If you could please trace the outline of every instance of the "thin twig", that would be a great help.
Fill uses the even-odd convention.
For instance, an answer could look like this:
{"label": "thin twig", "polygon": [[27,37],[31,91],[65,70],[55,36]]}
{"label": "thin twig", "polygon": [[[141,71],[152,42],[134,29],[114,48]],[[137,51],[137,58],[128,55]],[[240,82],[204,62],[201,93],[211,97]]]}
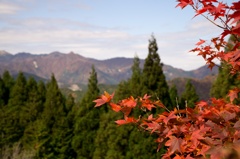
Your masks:
{"label": "thin twig", "polygon": [[186,112],[186,116],[188,119],[187,109],[188,105],[187,104],[187,100],[185,100],[185,104]]}
{"label": "thin twig", "polygon": [[[206,19],[218,27],[222,29],[227,29],[219,25],[213,21],[203,14],[199,14],[201,15]],[[191,5],[194,10],[197,11],[197,9],[192,5]]]}
{"label": "thin twig", "polygon": [[[164,109],[168,111],[169,112],[171,111],[163,104],[164,105]],[[155,91],[155,95],[157,99],[157,100],[161,101],[157,95]]]}
{"label": "thin twig", "polygon": [[[177,96],[176,99],[176,105],[177,103],[176,107],[177,105],[177,109],[179,112],[179,106]],[[181,116],[180,111],[179,113],[178,113],[181,118]]]}

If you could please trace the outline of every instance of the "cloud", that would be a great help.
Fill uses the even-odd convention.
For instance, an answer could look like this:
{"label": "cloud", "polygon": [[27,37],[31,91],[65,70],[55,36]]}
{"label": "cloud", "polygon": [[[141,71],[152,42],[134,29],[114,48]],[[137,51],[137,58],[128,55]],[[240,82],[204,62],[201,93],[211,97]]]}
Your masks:
{"label": "cloud", "polygon": [[196,55],[198,53],[188,52],[192,49],[196,47],[196,43],[198,42],[200,38],[203,39],[210,41],[212,37],[216,37],[217,36],[221,33],[221,29],[218,28],[208,21],[207,21],[203,19],[201,20],[193,20],[188,23],[185,28],[179,31],[163,33],[156,33],[156,37],[158,44],[159,49],[158,51],[160,55],[161,59],[163,63],[172,65],[173,66],[187,70],[190,70],[195,69],[201,66],[206,64],[202,57]]}
{"label": "cloud", "polygon": [[[45,23],[45,21],[40,19],[36,20],[26,20],[27,23],[23,22],[20,23],[20,28],[4,28],[0,29],[0,48],[10,51],[17,52],[24,48],[26,51],[36,53],[41,53],[45,50],[61,51],[66,52],[72,51],[81,53],[85,56],[90,57],[95,57],[101,59],[110,58],[110,57],[122,55],[123,56],[127,55],[131,49],[131,44],[130,39],[133,39],[131,35],[125,32],[108,28],[104,28],[95,26],[92,26],[92,29],[82,29],[81,27],[73,29],[65,25],[65,27],[55,27],[56,26],[49,27]],[[134,45],[137,42],[132,41]],[[61,24],[61,22],[56,24],[57,25]],[[138,48],[135,45],[134,48]]]}
{"label": "cloud", "polygon": [[[24,51],[38,54],[43,53],[48,53],[52,51],[59,51],[65,53],[72,51],[80,54],[84,56],[100,59],[105,59],[115,57],[132,57],[136,54],[143,59],[147,57],[148,51],[148,40],[150,37],[152,32],[144,33],[131,32],[131,29],[125,29],[129,26],[118,27],[114,28],[99,25],[89,22],[70,19],[66,19],[63,17],[54,18],[38,17],[22,18],[16,17],[14,18],[0,18],[3,20],[7,27],[0,27],[0,48],[13,53]],[[193,20],[187,24],[184,29],[173,32],[154,32],[158,43],[160,57],[163,63],[173,65],[171,66],[188,70],[194,69],[205,64],[204,60],[193,53],[189,53],[189,50],[195,47],[195,43],[201,38],[205,40],[215,35],[218,36],[219,30],[209,22],[205,20]],[[14,13],[22,9],[21,8],[17,8]],[[80,7],[85,7],[80,5]]]}
{"label": "cloud", "polygon": [[15,4],[3,2],[0,2],[0,15],[13,14],[15,14],[19,11],[23,9],[19,6]]}
{"label": "cloud", "polygon": [[[9,28],[0,30],[0,47],[10,52],[16,53],[17,52],[23,51],[40,54],[41,53],[48,53],[52,51],[58,51],[66,53],[73,51],[87,57],[90,57],[100,59],[106,59],[114,57],[132,57],[136,54],[143,59],[147,58],[148,50],[148,40],[152,34],[132,34],[124,30],[100,27],[89,24],[66,20],[30,19],[20,22],[20,28]],[[188,52],[194,47],[200,36],[204,36],[212,33],[215,28],[211,28],[209,24],[202,25],[192,24],[185,28],[186,30],[176,32],[162,33],[154,33],[158,43],[160,57],[163,63],[187,70],[195,69],[205,64],[204,60],[193,53]],[[54,25],[50,27],[46,23],[50,21],[54,21]],[[77,26],[72,29],[74,23]],[[62,25],[65,23],[70,25]],[[83,27],[86,25],[91,27]]]}

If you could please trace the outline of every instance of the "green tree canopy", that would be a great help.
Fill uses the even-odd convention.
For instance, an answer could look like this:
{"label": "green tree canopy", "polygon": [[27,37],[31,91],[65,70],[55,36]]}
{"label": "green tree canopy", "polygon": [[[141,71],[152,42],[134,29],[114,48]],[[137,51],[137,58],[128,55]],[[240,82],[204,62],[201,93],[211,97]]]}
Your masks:
{"label": "green tree canopy", "polygon": [[90,72],[90,76],[88,82],[88,89],[80,103],[79,108],[79,110],[75,118],[74,132],[74,136],[72,144],[74,149],[77,154],[77,158],[92,158],[95,150],[96,145],[94,144],[95,142],[96,135],[99,128],[100,116],[100,115],[105,112],[101,109],[98,109],[94,108],[94,105],[93,100],[95,100],[99,95],[99,91],[100,93],[98,86],[97,73],[95,70],[94,66],[92,66],[92,71]]}
{"label": "green tree canopy", "polygon": [[[229,90],[233,89],[237,87],[240,88],[240,86],[239,73],[233,75],[229,72],[231,72],[230,67],[226,62],[222,62],[219,68],[219,71],[217,77],[212,86],[211,89],[210,93],[211,97],[220,98],[227,98],[226,95],[228,94]],[[231,35],[228,41],[227,47],[225,48],[225,52],[227,52],[232,50],[233,44],[236,40],[236,37],[232,36],[234,35]],[[240,101],[239,99],[237,102],[239,103]]]}
{"label": "green tree canopy", "polygon": [[191,80],[188,80],[185,86],[185,89],[181,96],[181,100],[180,107],[182,109],[184,109],[187,103],[187,107],[189,107],[193,108],[195,105],[195,101],[196,103],[199,99],[198,95],[197,94],[194,86],[192,85]]}
{"label": "green tree canopy", "polygon": [[170,96],[173,107],[177,107],[177,104],[179,107],[180,98],[179,100],[177,89],[175,84],[173,84],[169,91]]}
{"label": "green tree canopy", "polygon": [[143,71],[142,82],[142,95],[144,95],[146,93],[150,95],[155,99],[160,99],[167,107],[171,107],[171,101],[169,93],[169,89],[166,81],[165,76],[162,69],[163,65],[161,62],[158,52],[158,49],[157,42],[154,36],[152,35],[151,39],[149,41],[148,51],[148,55],[146,59],[145,60]]}

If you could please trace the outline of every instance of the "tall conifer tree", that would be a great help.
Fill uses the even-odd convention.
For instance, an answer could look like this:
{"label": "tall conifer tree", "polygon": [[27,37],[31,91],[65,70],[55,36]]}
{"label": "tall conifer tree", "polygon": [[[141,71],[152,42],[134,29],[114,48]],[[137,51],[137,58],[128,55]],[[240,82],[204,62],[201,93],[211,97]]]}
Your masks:
{"label": "tall conifer tree", "polygon": [[39,123],[39,121],[36,122],[37,119],[39,119],[44,107],[41,94],[38,89],[38,84],[33,77],[30,77],[27,82],[26,88],[28,97],[25,105],[23,108],[23,113],[25,116],[25,120],[27,123],[26,130],[25,128],[24,135],[21,140],[23,142],[23,146],[27,149],[32,149],[38,142],[38,138],[37,134],[39,133],[38,130],[39,125],[41,125],[41,123]]}
{"label": "tall conifer tree", "polygon": [[118,85],[118,87],[115,94],[115,100],[117,101],[132,96],[136,98],[136,97],[141,96],[141,88],[142,71],[140,67],[140,60],[138,56],[135,56],[133,62],[133,64],[131,68],[132,72],[132,76],[127,80],[125,81],[121,81]]}
{"label": "tall conifer tree", "polygon": [[74,129],[73,147],[75,151],[76,153],[77,151],[77,158],[92,158],[95,150],[95,140],[97,132],[99,128],[100,116],[105,111],[102,111],[102,107],[100,110],[95,108],[94,107],[93,99],[94,101],[99,95],[99,91],[100,93],[98,86],[97,73],[95,70],[94,66],[92,66],[92,70],[88,81],[88,88],[86,93],[80,103],[79,110],[78,115],[77,113]]}
{"label": "tall conifer tree", "polygon": [[[136,55],[133,62],[132,71],[132,75],[130,79],[126,81],[121,82],[116,93],[117,99],[123,99],[128,97],[131,95],[135,97],[141,96],[147,93],[156,99],[158,98],[162,100],[169,107],[171,102],[168,90],[168,86],[166,82],[165,77],[162,70],[162,66],[159,56],[157,52],[158,48],[157,47],[156,39],[152,35],[152,39],[149,40],[149,52],[148,56],[145,60],[143,72],[140,67],[140,60]],[[111,141],[112,145],[109,148],[107,154],[111,156],[112,158],[117,157],[111,154],[116,151],[119,151],[117,146],[113,146],[114,144],[118,145],[122,145],[123,148],[121,148],[118,158],[121,158],[121,155],[127,158],[134,158],[138,156],[137,158],[158,158],[161,156],[161,152],[157,153],[150,148],[158,146],[154,141],[153,137],[149,136],[150,135],[143,132],[140,132],[135,128],[129,125],[121,127],[115,129],[118,133],[115,138],[113,134],[109,136],[108,142],[110,142],[112,136],[115,140]],[[134,110],[133,114],[136,115],[145,114],[137,110]],[[106,128],[110,132],[114,130],[114,126],[112,129],[109,124]],[[122,141],[120,141],[122,136],[123,137]],[[127,137],[126,134],[130,134]]]}
{"label": "tall conifer tree", "polygon": [[[63,142],[66,130],[66,124],[65,100],[59,88],[56,80],[53,74],[50,81],[50,82],[47,84],[46,99],[40,123],[43,122],[43,126],[39,129],[41,132],[42,136],[42,140],[44,140],[44,142],[40,148],[39,151],[40,158],[62,158],[62,156],[64,152],[60,152],[63,146]],[[45,135],[48,134],[50,135]]]}
{"label": "tall conifer tree", "polygon": [[11,143],[16,142],[22,137],[26,124],[27,124],[25,120],[25,116],[23,113],[23,109],[26,103],[27,99],[26,79],[23,74],[22,72],[19,72],[18,76],[14,85],[11,90],[9,99],[7,112],[6,112],[9,118],[8,118],[6,130],[8,135],[6,139]]}
{"label": "tall conifer tree", "polygon": [[0,120],[1,118],[0,123],[0,159],[1,157],[2,149],[4,145],[4,138],[3,133],[5,132],[3,132],[5,125],[6,116],[5,115],[6,107],[5,103],[6,104],[4,100],[4,97],[6,93],[6,88],[2,79],[0,75]]}
{"label": "tall conifer tree", "polygon": [[70,159],[76,158],[77,157],[77,153],[75,151],[72,146],[72,140],[74,136],[74,118],[76,114],[77,108],[76,110],[75,100],[71,93],[67,96],[66,103],[66,109],[67,113],[66,120],[67,127],[66,132],[64,139],[64,145],[65,145],[62,149],[62,150],[64,153],[64,154],[63,158]]}
{"label": "tall conifer tree", "polygon": [[43,81],[39,81],[38,84],[38,90],[39,96],[41,100],[42,105],[44,105],[46,98],[46,87],[44,82]]}
{"label": "tall conifer tree", "polygon": [[7,104],[10,97],[10,92],[13,86],[15,81],[14,80],[13,78],[8,71],[4,71],[2,78],[5,86],[6,90],[4,98],[3,98],[6,104]]}
{"label": "tall conifer tree", "polygon": [[6,87],[3,80],[2,79],[0,75],[0,109],[4,106],[6,105],[6,101],[4,99],[6,95],[7,91]]}
{"label": "tall conifer tree", "polygon": [[13,133],[11,132],[13,129],[13,127],[10,122],[12,122],[10,110],[10,107],[8,107],[8,103],[10,96],[10,91],[12,88],[14,84],[14,80],[11,76],[8,71],[5,71],[3,74],[2,79],[0,79],[0,88],[1,86],[0,95],[1,96],[0,99],[1,103],[0,110],[0,136],[0,158],[1,158],[3,151],[4,147],[8,147],[12,145],[17,139],[16,140],[12,138]]}
{"label": "tall conifer tree", "polygon": [[129,81],[130,83],[130,91],[132,96],[136,98],[136,97],[141,96],[141,88],[142,90],[141,83],[142,71],[140,67],[140,60],[138,56],[135,56],[133,62],[132,69],[131,67],[132,71],[132,75]]}
{"label": "tall conifer tree", "polygon": [[25,114],[28,115],[28,122],[32,122],[36,120],[39,114],[43,111],[43,107],[42,98],[40,93],[38,89],[38,85],[34,78],[32,77],[30,77],[27,82],[27,90],[28,98],[25,107]]}
{"label": "tall conifer tree", "polygon": [[146,93],[150,95],[154,98],[156,99],[160,99],[163,103],[165,105],[168,107],[172,106],[171,105],[171,101],[169,93],[169,89],[166,81],[165,76],[162,69],[163,65],[161,62],[158,52],[158,49],[157,42],[154,36],[152,35],[151,39],[149,41],[148,51],[148,55],[146,59],[145,60],[143,71],[142,87],[143,87],[142,91],[142,95]]}
{"label": "tall conifer tree", "polygon": [[[137,128],[135,128],[131,125],[126,125],[122,127],[116,127],[116,123],[109,123],[109,121],[115,120],[119,118],[121,114],[117,114],[113,113],[111,111],[102,116],[99,130],[97,131],[96,144],[96,149],[94,153],[94,158],[105,159],[103,158],[112,159],[130,158],[130,154],[134,154],[134,150],[132,149],[133,147],[129,148],[129,144],[131,139],[130,134],[135,131],[137,131]],[[115,96],[115,100],[117,101],[126,98],[131,97],[129,96],[137,97],[141,95],[141,76],[140,59],[136,56],[135,56],[133,61],[132,70],[132,76],[128,80],[120,82],[116,91]],[[134,135],[140,135],[141,137],[141,132],[137,132],[139,133]],[[139,115],[140,111],[137,111],[138,115]],[[142,137],[141,140],[145,140]],[[144,147],[144,145],[141,146]]]}

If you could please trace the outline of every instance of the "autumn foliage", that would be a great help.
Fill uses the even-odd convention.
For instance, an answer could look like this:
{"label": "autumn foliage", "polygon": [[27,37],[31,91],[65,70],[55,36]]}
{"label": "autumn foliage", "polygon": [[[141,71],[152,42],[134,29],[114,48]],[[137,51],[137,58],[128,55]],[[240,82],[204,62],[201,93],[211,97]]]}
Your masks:
{"label": "autumn foliage", "polygon": [[[227,94],[228,98],[224,99],[217,99],[213,98],[208,101],[203,101],[197,102],[194,108],[187,107],[181,110],[177,107],[172,110],[168,110],[160,100],[153,101],[150,96],[146,95],[137,98],[131,97],[122,100],[116,103],[112,101],[114,94],[111,95],[106,92],[100,97],[93,101],[96,103],[95,108],[106,104],[114,111],[123,113],[123,118],[115,121],[117,125],[134,124],[140,129],[157,135],[156,141],[158,144],[158,149],[165,147],[167,148],[167,152],[161,158],[187,159],[198,158],[210,158],[214,159],[227,158],[240,158],[238,153],[240,150],[240,106],[235,104],[235,99],[239,97],[240,88],[235,88]],[[239,40],[240,32],[240,23],[238,23],[240,19],[240,2],[233,2],[230,6],[216,0],[178,0],[177,7],[181,7],[182,9],[188,6],[192,7],[196,12],[195,16],[201,15],[218,27],[222,28],[222,33],[217,37],[212,38],[209,43],[205,40],[201,39],[191,51],[196,52],[206,60],[206,64],[211,68],[216,65],[214,60],[224,61],[230,64],[232,74],[239,74],[240,70],[240,44]],[[227,47],[227,43],[225,40],[228,35],[232,35],[236,38],[230,51],[226,52],[223,49]],[[133,112],[134,109],[139,109],[147,113],[144,115],[136,117]],[[164,111],[159,114],[152,114],[151,111],[156,108]]]}

